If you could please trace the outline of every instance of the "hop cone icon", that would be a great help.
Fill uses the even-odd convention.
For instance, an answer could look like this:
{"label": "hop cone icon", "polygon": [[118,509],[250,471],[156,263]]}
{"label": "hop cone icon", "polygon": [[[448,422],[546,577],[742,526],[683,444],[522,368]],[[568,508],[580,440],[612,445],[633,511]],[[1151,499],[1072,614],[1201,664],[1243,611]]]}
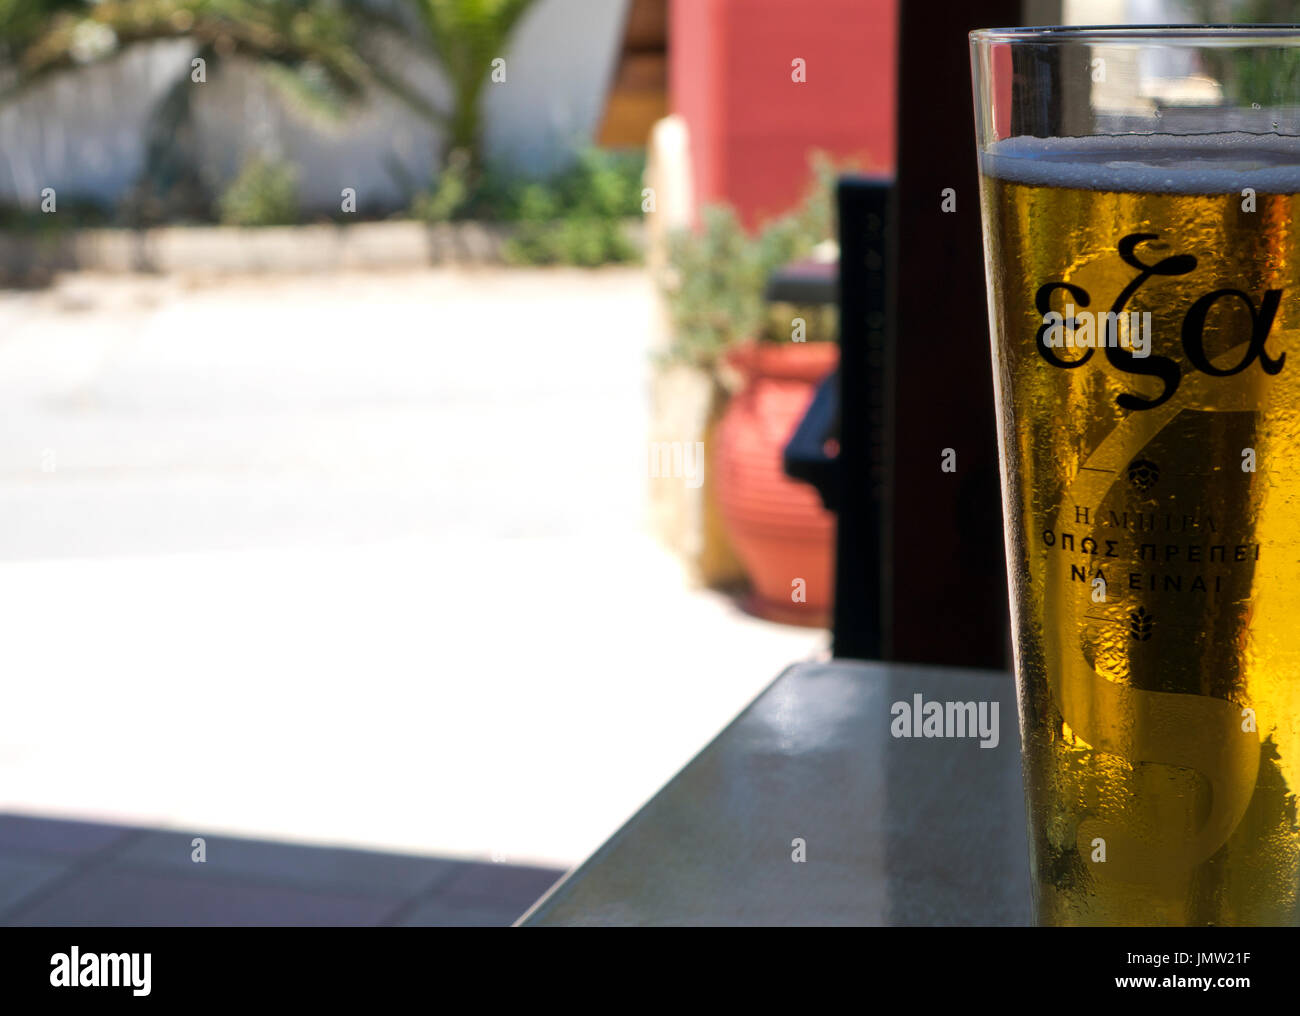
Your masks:
{"label": "hop cone icon", "polygon": [[1129,613],[1130,631],[1135,641],[1146,641],[1150,639],[1153,622],[1153,616],[1147,612],[1140,606]]}
{"label": "hop cone icon", "polygon": [[1131,484],[1140,492],[1145,492],[1155,485],[1159,478],[1159,468],[1155,463],[1144,459],[1138,459],[1129,464],[1128,471],[1128,478]]}

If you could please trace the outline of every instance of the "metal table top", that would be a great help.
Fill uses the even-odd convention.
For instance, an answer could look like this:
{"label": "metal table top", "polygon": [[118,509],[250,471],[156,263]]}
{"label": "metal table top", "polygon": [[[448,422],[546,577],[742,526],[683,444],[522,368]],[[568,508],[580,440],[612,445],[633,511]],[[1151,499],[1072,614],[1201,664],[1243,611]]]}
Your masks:
{"label": "metal table top", "polygon": [[[786,670],[600,849],[531,908],[518,923],[525,926],[610,925],[992,925],[1029,923],[1030,911],[1028,857],[1014,685],[1008,675],[986,671],[872,663],[801,663]],[[895,703],[917,706],[924,716],[926,702],[986,702],[986,730],[997,702],[997,746],[980,747],[980,736],[927,737]]]}

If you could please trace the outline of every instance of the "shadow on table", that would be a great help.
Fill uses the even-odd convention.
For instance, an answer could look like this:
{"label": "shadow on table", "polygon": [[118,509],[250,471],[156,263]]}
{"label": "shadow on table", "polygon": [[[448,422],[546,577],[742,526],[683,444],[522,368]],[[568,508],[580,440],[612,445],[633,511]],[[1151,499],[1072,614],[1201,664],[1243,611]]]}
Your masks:
{"label": "shadow on table", "polygon": [[204,860],[198,861],[190,833],[0,813],[0,925],[34,926],[509,926],[564,873],[560,870],[214,836],[203,836]]}

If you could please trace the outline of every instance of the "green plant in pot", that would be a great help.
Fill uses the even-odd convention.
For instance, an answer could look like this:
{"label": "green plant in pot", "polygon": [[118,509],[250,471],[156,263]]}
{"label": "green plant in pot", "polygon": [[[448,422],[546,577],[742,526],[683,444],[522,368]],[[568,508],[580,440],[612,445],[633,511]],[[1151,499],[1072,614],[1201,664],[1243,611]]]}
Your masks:
{"label": "green plant in pot", "polygon": [[820,627],[828,622],[832,591],[834,518],[824,510],[814,489],[784,476],[781,453],[821,382],[837,363],[835,308],[766,304],[763,294],[768,277],[780,266],[818,254],[833,254],[832,187],[835,171],[827,160],[815,162],[816,184],[797,209],[763,228],[756,236],[747,235],[730,208],[706,208],[699,233],[678,235],[670,240],[668,269],[664,283],[674,334],[668,359],[709,372],[719,399],[705,441],[706,477],[724,529],[753,584],[747,606],[762,617]]}
{"label": "green plant in pot", "polygon": [[[833,242],[833,186],[837,170],[827,158],[816,155],[812,161],[814,183],[803,202],[792,212],[764,226],[755,236],[746,232],[734,210],[724,204],[704,207],[699,230],[681,230],[668,239],[668,266],[659,282],[669,309],[673,337],[665,358],[670,362],[691,365],[710,372],[723,384],[723,362],[728,350],[748,341],[791,342],[790,330],[774,326],[774,309],[763,300],[768,277],[782,266],[810,256]],[[822,332],[818,339],[833,340],[833,325],[831,333]]]}

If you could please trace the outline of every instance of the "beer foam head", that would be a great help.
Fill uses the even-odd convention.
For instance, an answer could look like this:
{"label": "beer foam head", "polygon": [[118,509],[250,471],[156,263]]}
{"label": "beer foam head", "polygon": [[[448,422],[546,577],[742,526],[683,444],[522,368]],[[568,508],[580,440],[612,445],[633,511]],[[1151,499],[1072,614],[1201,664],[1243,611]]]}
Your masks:
{"label": "beer foam head", "polygon": [[1205,194],[1239,193],[1247,187],[1259,193],[1300,194],[1300,137],[1227,132],[1201,135],[1145,134],[1061,138],[1013,137],[996,142],[981,154],[981,172],[1006,181],[1034,186],[1148,193]]}

